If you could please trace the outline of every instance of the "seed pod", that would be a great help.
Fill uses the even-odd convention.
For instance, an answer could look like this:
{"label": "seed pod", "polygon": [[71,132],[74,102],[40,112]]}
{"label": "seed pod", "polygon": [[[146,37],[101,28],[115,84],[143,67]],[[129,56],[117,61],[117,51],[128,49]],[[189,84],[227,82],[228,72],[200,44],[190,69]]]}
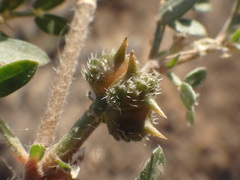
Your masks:
{"label": "seed pod", "polygon": [[164,117],[166,117],[157,104],[154,99],[159,89],[159,82],[157,74],[151,74],[138,70],[138,65],[133,53],[131,51],[129,59],[129,63],[127,72],[123,78],[119,82],[114,84],[107,89],[106,94],[106,99],[108,104],[108,108],[106,114],[106,122],[110,133],[116,140],[133,141],[139,141],[147,134],[151,134],[162,138],[166,138],[162,134],[155,129],[151,123],[152,121],[152,110],[158,113]]}
{"label": "seed pod", "polygon": [[126,73],[128,66],[128,59],[125,53],[126,51],[127,42],[127,38],[126,37],[117,52],[113,52],[109,54],[105,54],[103,53],[99,58],[93,57],[89,59],[87,66],[83,73],[85,78],[86,79],[97,96],[103,96],[105,92],[105,91],[111,84],[116,82]]}

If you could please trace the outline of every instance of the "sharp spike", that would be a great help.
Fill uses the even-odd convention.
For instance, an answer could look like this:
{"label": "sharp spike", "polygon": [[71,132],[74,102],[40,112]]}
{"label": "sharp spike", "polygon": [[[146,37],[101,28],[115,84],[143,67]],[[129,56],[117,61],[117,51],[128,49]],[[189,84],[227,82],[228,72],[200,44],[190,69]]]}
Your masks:
{"label": "sharp spike", "polygon": [[128,69],[126,74],[129,75],[136,73],[138,69],[137,63],[136,59],[134,55],[134,51],[132,50],[130,53],[129,60]]}
{"label": "sharp spike", "polygon": [[165,118],[167,118],[167,117],[158,105],[156,101],[154,101],[156,100],[152,98],[148,98],[147,103],[150,108],[151,109],[160,115]]}
{"label": "sharp spike", "polygon": [[120,47],[116,53],[114,59],[114,64],[115,68],[119,67],[124,61],[125,60],[125,56],[127,43],[127,36],[123,41]]}
{"label": "sharp spike", "polygon": [[150,134],[152,135],[160,138],[168,140],[167,139],[163,134],[162,134],[153,126],[149,120],[146,120],[144,126],[144,131],[145,133]]}

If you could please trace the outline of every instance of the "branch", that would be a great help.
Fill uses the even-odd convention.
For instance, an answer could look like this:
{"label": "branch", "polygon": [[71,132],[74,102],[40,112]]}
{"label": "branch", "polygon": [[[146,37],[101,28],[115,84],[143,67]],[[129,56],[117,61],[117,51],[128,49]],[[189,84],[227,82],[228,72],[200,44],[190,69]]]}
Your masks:
{"label": "branch", "polygon": [[72,21],[70,31],[66,38],[66,44],[62,54],[60,58],[60,63],[58,69],[57,67],[56,76],[53,82],[53,85],[48,104],[40,126],[40,129],[36,139],[35,143],[39,143],[45,146],[47,146],[52,142],[54,134],[56,127],[61,115],[63,107],[71,85],[74,73],[78,63],[78,59],[85,40],[87,36],[89,23],[92,21],[96,6],[96,0],[77,0],[76,5],[75,14]]}

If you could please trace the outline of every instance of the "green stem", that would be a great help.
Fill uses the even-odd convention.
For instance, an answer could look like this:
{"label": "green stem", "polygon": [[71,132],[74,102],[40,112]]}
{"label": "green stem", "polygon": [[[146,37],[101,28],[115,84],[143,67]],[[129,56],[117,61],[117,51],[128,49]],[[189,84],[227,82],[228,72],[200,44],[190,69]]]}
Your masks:
{"label": "green stem", "polygon": [[223,42],[225,39],[227,35],[228,34],[232,32],[230,31],[234,30],[232,28],[233,23],[234,25],[234,21],[236,21],[236,17],[238,17],[237,15],[239,14],[240,8],[240,0],[236,0],[233,6],[231,13],[225,23],[223,27],[219,33],[218,34],[216,38],[217,41],[219,42]]}
{"label": "green stem", "polygon": [[5,122],[0,119],[0,132],[3,136],[8,144],[12,150],[15,156],[20,162],[24,164],[27,161],[28,155],[24,148],[17,137],[15,137],[15,136],[8,126],[5,123]]}
{"label": "green stem", "polygon": [[149,59],[153,59],[157,57],[161,43],[163,36],[165,28],[165,25],[160,22],[162,21],[158,21],[155,33],[153,42],[151,50],[150,49]]}
{"label": "green stem", "polygon": [[104,112],[106,110],[107,104],[105,100],[101,98],[97,98],[83,115],[73,126],[70,130],[52,149],[45,157],[43,161],[43,169],[47,168],[48,170],[49,166],[51,166],[50,168],[55,165],[57,164],[55,156],[59,158],[63,161],[68,162],[71,158],[74,153],[78,151],[81,146],[90,135],[100,123],[101,122],[100,120],[101,116]]}

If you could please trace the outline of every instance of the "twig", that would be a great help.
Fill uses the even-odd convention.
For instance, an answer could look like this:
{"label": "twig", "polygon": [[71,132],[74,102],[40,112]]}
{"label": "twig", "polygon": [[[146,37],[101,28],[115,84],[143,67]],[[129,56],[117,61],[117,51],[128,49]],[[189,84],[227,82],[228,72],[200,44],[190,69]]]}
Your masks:
{"label": "twig", "polygon": [[234,20],[234,19],[238,12],[240,7],[240,0],[236,0],[232,8],[231,13],[223,26],[223,27],[220,31],[215,39],[219,42],[221,43],[225,40],[226,36],[227,35],[229,30],[231,30],[228,28],[230,28]]}
{"label": "twig", "polygon": [[144,71],[148,72],[152,72],[153,70],[157,71],[162,74],[166,72],[167,69],[168,71],[168,67],[166,67],[166,63],[170,60],[171,60],[178,56],[179,57],[177,63],[177,65],[179,65],[195,59],[198,57],[206,56],[207,55],[213,52],[219,51],[223,53],[226,53],[227,48],[220,44],[219,43],[217,40],[208,38],[203,38],[205,39],[199,39],[201,40],[195,42],[194,47],[194,48],[188,50],[182,51],[178,53],[172,54],[163,58],[164,59],[155,59],[147,62],[143,68]]}
{"label": "twig", "polygon": [[36,139],[35,143],[40,143],[45,146],[47,146],[52,142],[57,123],[59,121],[62,110],[64,104],[69,91],[70,86],[72,82],[73,76],[78,63],[78,58],[79,56],[85,40],[87,36],[88,28],[89,23],[92,21],[96,6],[96,0],[77,0],[76,5],[75,14],[71,24],[70,32],[66,37],[66,44],[60,59],[60,63],[57,69],[49,101],[41,123],[39,132]]}

